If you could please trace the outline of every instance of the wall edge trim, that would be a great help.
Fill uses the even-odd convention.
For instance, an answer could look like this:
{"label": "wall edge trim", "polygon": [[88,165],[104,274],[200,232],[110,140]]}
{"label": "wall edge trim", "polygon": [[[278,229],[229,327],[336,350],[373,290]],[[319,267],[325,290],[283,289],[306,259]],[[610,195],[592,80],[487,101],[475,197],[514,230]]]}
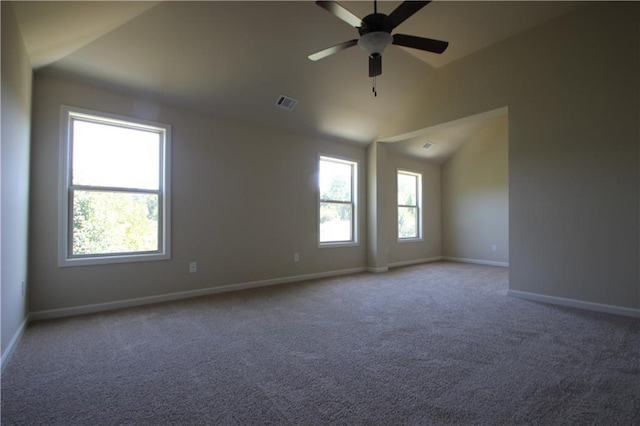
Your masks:
{"label": "wall edge trim", "polygon": [[464,263],[468,263],[484,265],[495,266],[500,267],[504,267],[509,268],[509,262],[490,261],[490,260],[462,258],[445,256],[441,258],[444,260]]}
{"label": "wall edge trim", "polygon": [[614,305],[603,304],[599,303],[553,296],[510,289],[507,291],[507,295],[518,298],[532,301],[546,303],[563,306],[611,314],[640,318],[640,309],[637,309]]}
{"label": "wall edge trim", "polygon": [[267,286],[303,281],[364,272],[367,269],[363,267],[354,268],[293,276],[246,282],[186,291],[169,293],[151,296],[95,304],[91,304],[72,307],[38,311],[31,312],[29,316],[30,321],[73,316],[132,307],[172,301],[208,295]]}
{"label": "wall edge trim", "polygon": [[392,268],[412,265],[435,262],[443,260],[443,256],[433,256],[435,257],[424,258],[405,261],[401,261],[389,263],[389,268]]}
{"label": "wall edge trim", "polygon": [[14,334],[9,344],[2,355],[0,361],[0,371],[3,371],[21,339],[24,332],[30,320],[30,314],[27,314],[23,321],[17,330]]}

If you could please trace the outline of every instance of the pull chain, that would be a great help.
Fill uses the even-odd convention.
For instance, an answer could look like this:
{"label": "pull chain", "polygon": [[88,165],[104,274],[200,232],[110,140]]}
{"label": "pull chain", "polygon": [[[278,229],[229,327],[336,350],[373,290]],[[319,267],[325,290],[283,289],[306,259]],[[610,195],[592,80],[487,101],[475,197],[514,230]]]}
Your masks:
{"label": "pull chain", "polygon": [[[373,79],[373,84],[372,91],[374,95],[374,97],[377,97],[376,82],[376,76],[374,76]],[[374,14],[377,14],[377,2],[378,1],[374,0]]]}

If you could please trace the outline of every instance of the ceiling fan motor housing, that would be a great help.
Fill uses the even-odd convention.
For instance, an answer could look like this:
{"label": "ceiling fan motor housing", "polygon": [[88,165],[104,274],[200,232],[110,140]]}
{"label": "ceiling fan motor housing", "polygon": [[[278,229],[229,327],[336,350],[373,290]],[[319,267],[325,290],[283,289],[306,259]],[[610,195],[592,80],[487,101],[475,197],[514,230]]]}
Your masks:
{"label": "ceiling fan motor housing", "polygon": [[358,29],[360,35],[362,36],[368,33],[372,32],[383,31],[391,34],[392,28],[391,21],[387,15],[378,13],[374,13],[366,16],[362,20],[362,25]]}
{"label": "ceiling fan motor housing", "polygon": [[370,57],[375,58],[379,57],[387,46],[392,43],[393,39],[391,35],[392,27],[390,19],[386,14],[375,13],[369,15],[362,19],[362,25],[357,28],[361,37],[357,43]]}

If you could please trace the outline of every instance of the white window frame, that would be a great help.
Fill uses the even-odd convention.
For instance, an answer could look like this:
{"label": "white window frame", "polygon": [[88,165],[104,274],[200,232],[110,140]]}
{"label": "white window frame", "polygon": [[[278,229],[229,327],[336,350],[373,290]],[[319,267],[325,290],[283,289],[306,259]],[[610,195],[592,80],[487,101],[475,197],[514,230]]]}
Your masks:
{"label": "white window frame", "polygon": [[[411,171],[404,169],[397,169],[396,178],[396,202],[397,206],[396,211],[396,234],[398,242],[402,242],[423,241],[423,220],[422,196],[422,173]],[[398,189],[398,177],[400,174],[415,177],[416,181],[416,205],[403,205],[399,204],[397,199]],[[416,208],[416,219],[417,235],[413,237],[400,237],[399,228],[399,217],[398,210],[402,207],[409,207]]]}
{"label": "white window frame", "polygon": [[[62,105],[61,109],[60,128],[60,162],[59,185],[58,230],[58,266],[63,267],[164,260],[171,259],[171,158],[171,125],[87,109]],[[71,250],[73,227],[72,228],[73,212],[71,192],[75,189],[72,180],[73,123],[75,119],[142,130],[158,132],[161,136],[159,190],[146,192],[158,193],[158,233],[159,249],[154,251],[116,253],[88,255],[73,255]],[[125,192],[145,192],[127,188]],[[108,190],[108,187],[96,187]],[[83,186],[75,186],[81,190]]]}
{"label": "white window frame", "polygon": [[[318,199],[317,216],[318,247],[336,247],[355,246],[359,245],[358,230],[358,162],[353,159],[340,157],[332,155],[319,154],[317,163],[318,167],[317,179],[317,183],[316,187],[318,192],[317,201]],[[324,160],[344,164],[351,166],[351,202],[347,203],[352,206],[351,230],[351,240],[341,241],[332,241],[324,242],[320,241],[320,233],[321,203],[326,202],[346,203],[342,201],[338,201],[322,200],[320,190],[320,162]]]}

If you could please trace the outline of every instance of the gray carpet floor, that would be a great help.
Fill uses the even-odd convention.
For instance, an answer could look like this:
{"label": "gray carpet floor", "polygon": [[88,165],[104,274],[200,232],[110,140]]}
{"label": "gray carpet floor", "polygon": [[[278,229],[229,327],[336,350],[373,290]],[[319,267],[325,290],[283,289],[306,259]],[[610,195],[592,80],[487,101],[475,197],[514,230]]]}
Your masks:
{"label": "gray carpet floor", "polygon": [[506,296],[509,272],[502,268],[442,262],[396,269],[384,274],[361,274],[236,292],[84,316],[31,323],[2,375],[1,425],[25,424],[84,425],[144,424],[297,425],[344,424],[394,425],[399,424],[640,424],[640,320],[536,303]]}

